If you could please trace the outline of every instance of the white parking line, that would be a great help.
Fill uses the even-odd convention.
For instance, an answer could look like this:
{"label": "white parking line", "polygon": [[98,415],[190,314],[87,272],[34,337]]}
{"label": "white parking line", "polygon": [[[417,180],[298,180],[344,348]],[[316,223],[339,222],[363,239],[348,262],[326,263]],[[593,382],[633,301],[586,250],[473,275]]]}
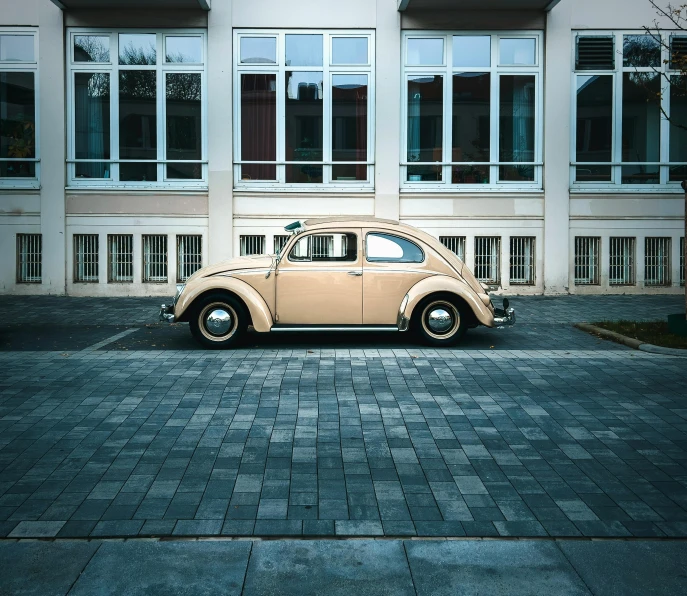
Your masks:
{"label": "white parking line", "polygon": [[131,328],[133,329],[128,329],[112,336],[106,339],[92,345],[80,351],[80,353],[86,353],[94,351],[99,349],[120,339],[137,331],[140,328]]}

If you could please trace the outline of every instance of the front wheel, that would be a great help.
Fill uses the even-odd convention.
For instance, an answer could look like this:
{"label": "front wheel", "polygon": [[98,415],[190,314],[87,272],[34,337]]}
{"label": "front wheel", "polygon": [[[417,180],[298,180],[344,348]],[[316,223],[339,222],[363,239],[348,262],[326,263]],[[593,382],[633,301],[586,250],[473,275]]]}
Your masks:
{"label": "front wheel", "polygon": [[415,329],[425,343],[432,346],[443,347],[456,345],[464,335],[467,329],[467,315],[463,312],[464,307],[457,305],[452,301],[446,298],[432,298],[418,306]]}
{"label": "front wheel", "polygon": [[223,294],[211,294],[200,299],[194,307],[192,315],[189,320],[191,332],[195,339],[206,348],[216,349],[234,347],[246,332],[248,321],[244,306],[234,297]]}

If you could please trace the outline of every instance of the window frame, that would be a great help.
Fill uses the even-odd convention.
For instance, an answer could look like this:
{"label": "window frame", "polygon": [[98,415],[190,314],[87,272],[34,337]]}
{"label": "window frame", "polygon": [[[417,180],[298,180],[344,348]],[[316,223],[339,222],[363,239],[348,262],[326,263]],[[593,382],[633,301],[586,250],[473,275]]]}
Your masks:
{"label": "window frame", "polygon": [[[196,190],[206,190],[208,186],[208,151],[207,30],[198,28],[149,28],[143,29],[121,28],[89,28],[76,27],[67,29],[66,91],[67,95],[67,188],[157,190],[161,189]],[[119,181],[119,164],[123,162],[138,163],[154,163],[149,160],[119,160],[119,72],[128,71],[152,71],[156,73],[156,144],[157,156],[154,162],[157,167],[157,181]],[[85,160],[111,164],[111,177],[107,179],[82,179],[75,176],[75,166],[80,160],[75,160],[75,112],[74,89],[76,73],[94,73],[110,74],[110,159],[96,160]],[[201,74],[201,160],[177,160],[181,163],[201,163],[201,179],[195,180],[166,178],[166,164],[173,160],[167,160],[166,80],[169,73]],[[155,65],[119,65],[119,34],[154,34],[156,38],[156,49],[157,57]],[[109,62],[74,62],[74,37],[83,35],[110,36]],[[200,37],[203,63],[178,63],[165,61],[166,38],[179,37]]]}
{"label": "window frame", "polygon": [[[506,31],[462,30],[458,31],[404,30],[401,36],[401,107],[400,192],[467,192],[472,193],[501,191],[506,192],[522,192],[543,191],[544,101],[544,39],[542,30]],[[499,164],[516,162],[499,162],[500,96],[500,82],[503,75],[526,75],[535,77],[534,137],[534,182],[499,180]],[[453,74],[474,72],[490,74],[490,159],[486,162],[452,162],[453,92]],[[409,78],[420,75],[444,77],[443,93],[442,162],[407,162],[408,114],[407,90]],[[453,36],[470,37],[490,36],[490,66],[468,67],[452,66]],[[407,65],[407,40],[414,38],[444,38],[443,65]],[[536,39],[535,65],[500,65],[500,39]],[[453,184],[451,172],[454,165],[488,166],[490,170],[490,182],[486,184]],[[442,166],[442,180],[434,182],[422,181],[408,181],[407,165],[423,165]]]}
{"label": "window frame", "polygon": [[[405,265],[411,265],[424,263],[427,259],[426,252],[418,242],[409,238],[386,231],[374,230],[369,230],[364,235],[364,250],[365,262],[370,264],[387,263]],[[397,238],[413,245],[416,247],[422,256],[421,261],[406,261],[392,258],[372,257],[375,260],[370,260],[368,252],[368,239],[370,235],[383,236],[387,236],[393,238]]]}
{"label": "window frame", "polygon": [[[658,74],[662,93],[661,105],[670,115],[670,89],[664,76],[679,73],[670,67],[668,45],[672,36],[684,36],[679,32],[672,30],[662,30],[660,33],[662,41],[659,67],[637,67],[624,65],[624,36],[650,35],[643,30],[629,29],[615,29],[611,30],[572,30],[570,153],[569,184],[570,192],[591,193],[616,192],[621,193],[682,193],[679,181],[669,181],[669,166],[683,163],[687,167],[687,162],[670,163],[670,123],[661,113],[659,129],[659,162],[622,162],[623,87],[624,73],[645,72]],[[577,162],[577,76],[608,76],[612,78],[613,97],[612,102],[612,133],[611,162]],[[614,70],[576,70],[577,38],[594,36],[614,37]],[[659,169],[659,184],[627,184],[622,182],[622,166],[652,165],[657,165]],[[581,165],[608,165],[611,169],[611,182],[576,182],[576,167]]]}
{"label": "window frame", "polygon": [[[288,262],[296,265],[301,264],[318,264],[322,263],[339,264],[343,266],[354,264],[358,262],[360,257],[360,233],[353,231],[327,230],[316,230],[309,233],[296,235],[297,239],[291,245],[288,250],[287,259]],[[356,248],[355,259],[350,260],[343,257],[317,258],[313,259],[312,252],[312,239],[317,236],[333,237],[337,235],[346,236],[354,236],[356,241]],[[308,257],[303,259],[292,255],[296,247],[301,241],[307,239]],[[281,251],[286,249],[289,242],[287,241]]]}
{"label": "window frame", "polygon": [[[233,130],[233,167],[234,189],[242,191],[277,191],[320,192],[324,189],[341,192],[370,192],[374,190],[375,165],[375,29],[352,30],[320,29],[254,29],[242,28],[234,30],[233,39]],[[322,183],[286,183],[286,163],[285,154],[285,116],[286,102],[285,71],[310,72],[322,72],[323,84],[323,160],[310,162],[314,165],[322,164]],[[276,181],[259,180],[249,181],[241,179],[241,113],[241,78],[242,74],[274,74],[276,78],[276,160],[244,163],[276,164]],[[367,96],[367,161],[349,162],[332,160],[332,78],[338,75],[364,75],[368,77]],[[321,66],[285,66],[285,35],[323,35],[323,60]],[[333,39],[342,37],[355,38],[365,37],[368,41],[368,58],[366,64],[333,64]],[[276,63],[240,63],[240,45],[242,37],[276,38]],[[332,166],[348,164],[346,163],[365,164],[367,168],[367,181],[332,181]]]}
{"label": "window frame", "polygon": [[26,159],[4,158],[0,157],[1,161],[12,161],[31,162],[35,163],[35,177],[0,177],[0,189],[40,189],[40,167],[41,163],[40,146],[40,83],[38,59],[39,55],[39,27],[22,27],[0,26],[0,35],[29,35],[33,36],[34,52],[33,61],[19,62],[0,61],[0,72],[17,72],[32,73],[34,77],[34,117],[35,129],[34,133],[35,157]]}

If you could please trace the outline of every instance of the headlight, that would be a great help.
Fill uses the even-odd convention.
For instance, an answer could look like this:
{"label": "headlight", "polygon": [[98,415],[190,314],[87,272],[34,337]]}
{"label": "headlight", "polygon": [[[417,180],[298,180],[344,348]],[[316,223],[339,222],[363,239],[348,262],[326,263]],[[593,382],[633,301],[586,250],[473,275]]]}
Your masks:
{"label": "headlight", "polygon": [[187,284],[177,284],[176,288],[177,290],[174,300],[173,304],[176,305],[176,304],[186,285]]}

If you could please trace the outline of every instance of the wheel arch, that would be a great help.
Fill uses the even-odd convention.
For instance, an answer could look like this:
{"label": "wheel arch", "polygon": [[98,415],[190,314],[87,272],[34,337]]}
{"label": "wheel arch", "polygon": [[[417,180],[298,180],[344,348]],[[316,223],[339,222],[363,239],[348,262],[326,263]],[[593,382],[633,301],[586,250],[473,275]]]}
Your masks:
{"label": "wheel arch", "polygon": [[427,299],[434,296],[450,296],[466,306],[474,317],[476,324],[481,324],[490,327],[494,325],[494,314],[476,293],[466,283],[454,278],[446,276],[433,276],[421,280],[410,289],[407,294],[407,302],[405,298],[401,306],[400,315],[407,320],[412,320],[413,315],[419,305]]}
{"label": "wheel arch", "polygon": [[[214,293],[225,293],[234,297],[244,305],[250,317],[250,323],[257,332],[269,332],[273,324],[273,317],[266,303],[259,293],[247,283],[235,278],[218,276],[204,279],[204,283],[183,292],[175,308],[175,320],[182,322],[188,321],[194,303],[203,296]],[[211,279],[213,283],[206,283]]]}

